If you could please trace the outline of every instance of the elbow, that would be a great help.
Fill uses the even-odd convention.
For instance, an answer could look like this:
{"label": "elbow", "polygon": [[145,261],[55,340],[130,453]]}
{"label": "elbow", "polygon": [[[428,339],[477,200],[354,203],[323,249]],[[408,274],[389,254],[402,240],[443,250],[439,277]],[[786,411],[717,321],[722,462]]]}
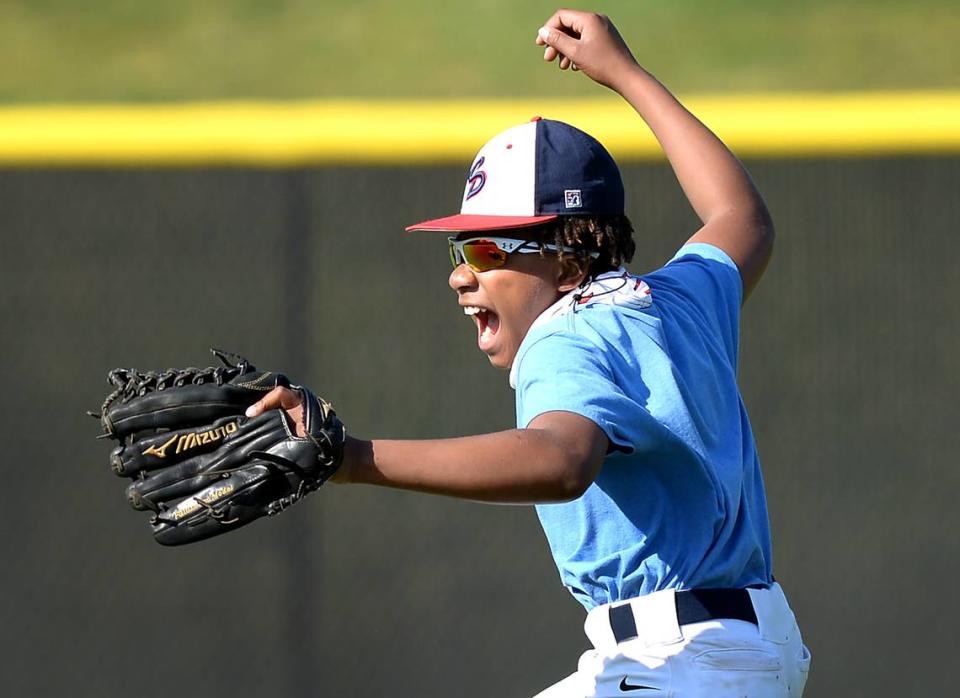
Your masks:
{"label": "elbow", "polygon": [[555,480],[556,490],[555,495],[558,502],[572,501],[581,497],[594,481],[599,471],[601,462],[595,463],[590,459],[586,457],[570,459],[567,463],[559,477]]}
{"label": "elbow", "polygon": [[585,493],[592,481],[588,481],[577,478],[566,478],[557,483],[557,488],[554,494],[554,498],[556,502],[568,502],[578,499]]}
{"label": "elbow", "polygon": [[594,481],[599,473],[607,453],[609,442],[604,432],[592,420],[577,414],[558,411],[545,413],[536,418],[527,429],[526,433],[537,447],[531,454],[529,473],[536,473],[537,488],[543,496],[540,501],[564,502],[580,498]]}
{"label": "elbow", "polygon": [[748,211],[744,211],[737,224],[743,233],[738,262],[741,266],[741,271],[747,271],[746,277],[756,280],[761,275],[772,255],[775,237],[775,227],[771,216],[763,201],[759,199]]}
{"label": "elbow", "polygon": [[761,196],[757,195],[753,200],[744,203],[744,205],[732,211],[733,221],[745,231],[755,246],[771,252],[775,235],[775,226],[769,210]]}
{"label": "elbow", "polygon": [[756,235],[757,239],[754,246],[755,252],[755,259],[752,263],[758,271],[758,278],[766,268],[772,256],[773,252],[775,237],[775,230],[771,219],[767,216],[765,225],[759,226]]}
{"label": "elbow", "polygon": [[761,247],[767,260],[772,256],[775,238],[775,226],[771,215],[765,205],[761,203],[757,218],[758,220],[758,233],[761,243]]}

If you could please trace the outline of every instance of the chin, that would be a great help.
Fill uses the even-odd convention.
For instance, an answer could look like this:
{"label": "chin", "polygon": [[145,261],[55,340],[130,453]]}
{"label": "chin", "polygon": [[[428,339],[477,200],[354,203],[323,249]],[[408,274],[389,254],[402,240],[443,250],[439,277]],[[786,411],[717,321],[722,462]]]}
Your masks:
{"label": "chin", "polygon": [[515,353],[508,357],[498,353],[499,354],[488,354],[488,359],[491,365],[502,370],[509,370],[511,367]]}
{"label": "chin", "polygon": [[510,369],[510,365],[505,365],[501,362],[490,358],[490,362],[492,366],[500,370],[506,371]]}

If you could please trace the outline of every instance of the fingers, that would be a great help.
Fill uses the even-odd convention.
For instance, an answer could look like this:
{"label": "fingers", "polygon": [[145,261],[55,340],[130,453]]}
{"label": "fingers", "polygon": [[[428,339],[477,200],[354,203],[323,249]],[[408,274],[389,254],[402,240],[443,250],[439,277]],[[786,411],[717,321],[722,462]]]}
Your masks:
{"label": "fingers", "polygon": [[[569,57],[575,53],[577,49],[578,40],[572,36],[570,36],[559,29],[544,26],[538,30],[537,41],[538,45],[546,45],[544,56],[544,60],[548,61],[553,61],[558,55],[561,56],[561,64],[566,59],[568,66],[570,61]],[[565,68],[562,64],[560,68]]]}
{"label": "fingers", "polygon": [[593,15],[591,13],[572,10],[561,9],[553,14],[538,31],[536,43],[545,46],[544,61],[551,62],[560,57],[558,67],[562,70],[571,69],[575,71],[580,70],[573,58],[578,49],[581,36],[587,23]]}
{"label": "fingers", "polygon": [[275,388],[258,401],[248,407],[245,412],[245,415],[250,418],[255,417],[267,410],[277,408],[280,404],[280,397],[279,392],[283,388]]}
{"label": "fingers", "polygon": [[578,36],[582,33],[585,23],[594,13],[560,8],[543,24],[547,28]]}
{"label": "fingers", "polygon": [[545,47],[544,60],[550,62],[556,61],[559,69],[581,71],[598,83],[619,91],[618,86],[638,65],[628,47],[611,21],[605,15],[581,11],[561,9],[556,11],[537,32],[536,44]]}
{"label": "fingers", "polygon": [[285,387],[278,386],[265,395],[264,397],[246,409],[245,415],[251,418],[259,415],[266,411],[279,408],[288,409],[292,409],[301,405],[303,399],[301,393],[297,392]]}
{"label": "fingers", "polygon": [[562,55],[557,49],[551,46],[547,46],[544,52],[544,60],[548,62],[552,62],[559,56],[561,60],[558,65],[563,70],[569,68],[576,71],[580,68],[567,57]]}

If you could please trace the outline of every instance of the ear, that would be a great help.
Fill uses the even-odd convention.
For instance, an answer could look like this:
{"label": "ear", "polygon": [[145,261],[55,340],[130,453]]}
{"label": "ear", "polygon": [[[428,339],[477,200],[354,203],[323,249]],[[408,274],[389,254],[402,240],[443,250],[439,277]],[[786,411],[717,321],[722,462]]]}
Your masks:
{"label": "ear", "polygon": [[587,275],[587,261],[571,255],[564,255],[560,261],[558,272],[557,285],[558,291],[567,292],[579,287],[583,282]]}

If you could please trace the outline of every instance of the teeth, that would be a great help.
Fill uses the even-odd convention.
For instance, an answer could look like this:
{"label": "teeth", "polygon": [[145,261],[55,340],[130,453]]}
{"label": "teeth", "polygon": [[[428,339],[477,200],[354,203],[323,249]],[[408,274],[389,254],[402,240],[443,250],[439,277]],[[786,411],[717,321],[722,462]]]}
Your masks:
{"label": "teeth", "polygon": [[474,306],[464,306],[463,309],[465,315],[471,316],[476,315],[484,311],[482,308]]}

